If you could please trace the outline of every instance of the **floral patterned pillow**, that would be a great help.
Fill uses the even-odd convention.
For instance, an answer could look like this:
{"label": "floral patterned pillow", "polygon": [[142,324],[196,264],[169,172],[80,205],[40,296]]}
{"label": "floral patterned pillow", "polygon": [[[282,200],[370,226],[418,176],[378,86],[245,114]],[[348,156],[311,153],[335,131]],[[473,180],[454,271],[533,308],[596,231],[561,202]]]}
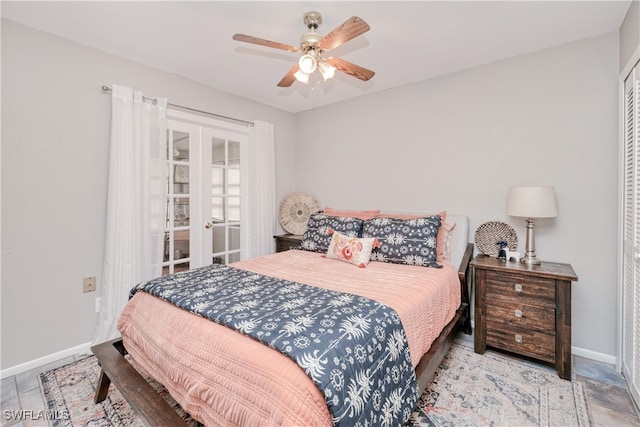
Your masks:
{"label": "floral patterned pillow", "polygon": [[317,252],[326,253],[329,247],[332,237],[328,232],[331,229],[350,237],[359,237],[361,232],[364,221],[360,219],[351,217],[332,217],[325,215],[322,210],[311,215],[299,249]]}
{"label": "floral patterned pillow", "polygon": [[375,238],[364,238],[350,237],[333,230],[328,230],[332,237],[326,256],[328,259],[336,259],[356,265],[361,268],[366,267],[371,257],[372,248],[379,246],[379,241]]}
{"label": "floral patterned pillow", "polygon": [[443,266],[436,263],[437,255],[437,236],[441,223],[440,215],[436,215],[428,217],[408,219],[386,218],[376,218],[365,221],[363,228],[363,238],[377,237],[380,243],[380,247],[372,251],[371,260],[384,262],[440,268]]}

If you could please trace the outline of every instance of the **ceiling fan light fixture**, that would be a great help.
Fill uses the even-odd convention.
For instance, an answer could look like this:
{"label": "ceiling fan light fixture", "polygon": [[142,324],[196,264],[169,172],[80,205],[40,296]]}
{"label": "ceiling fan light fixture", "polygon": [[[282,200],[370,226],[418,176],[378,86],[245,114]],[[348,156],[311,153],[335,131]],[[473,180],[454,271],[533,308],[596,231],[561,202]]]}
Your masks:
{"label": "ceiling fan light fixture", "polygon": [[300,69],[303,73],[310,74],[314,72],[317,66],[317,62],[314,56],[309,54],[305,54],[300,57],[298,64]]}
{"label": "ceiling fan light fixture", "polygon": [[303,83],[308,84],[310,76],[318,69],[325,81],[333,77],[337,70],[364,81],[368,81],[376,74],[372,71],[337,57],[330,57],[325,61],[322,55],[361,35],[370,30],[370,26],[363,20],[356,16],[352,16],[326,35],[322,36],[316,31],[322,22],[322,15],[316,11],[311,11],[304,14],[303,19],[305,25],[309,31],[301,36],[299,47],[243,34],[234,34],[232,38],[237,41],[249,43],[282,50],[289,52],[297,52],[301,55],[298,60],[277,84],[278,87],[290,87],[296,80]]}
{"label": "ceiling fan light fixture", "polygon": [[329,64],[323,61],[322,61],[318,63],[318,68],[324,80],[325,81],[326,81],[331,78],[333,78],[335,74],[336,68]]}
{"label": "ceiling fan light fixture", "polygon": [[309,78],[309,74],[304,72],[301,69],[296,72],[295,71],[294,77],[300,82],[306,84],[308,84]]}

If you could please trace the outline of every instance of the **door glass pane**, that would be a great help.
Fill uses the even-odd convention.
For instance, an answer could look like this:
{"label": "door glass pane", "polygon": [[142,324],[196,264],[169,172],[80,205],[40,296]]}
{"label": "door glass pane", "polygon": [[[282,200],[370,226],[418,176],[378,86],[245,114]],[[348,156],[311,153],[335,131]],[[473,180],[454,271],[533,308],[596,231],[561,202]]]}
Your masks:
{"label": "door glass pane", "polygon": [[229,254],[229,263],[237,262],[240,261],[240,253],[231,253],[233,254]]}
{"label": "door glass pane", "polygon": [[190,199],[185,197],[181,198],[176,198],[174,201],[174,226],[179,227],[189,226],[190,204]]}
{"label": "door glass pane", "polygon": [[212,165],[225,165],[225,140],[217,138],[212,138]]}
{"label": "door glass pane", "polygon": [[228,169],[228,194],[233,195],[240,195],[240,169]]}
{"label": "door glass pane", "polygon": [[189,241],[190,237],[189,234],[189,230],[175,230],[174,233],[174,241],[173,256],[173,260],[178,260],[185,259],[189,257]]}
{"label": "door glass pane", "polygon": [[162,276],[167,275],[173,273],[175,273],[188,270],[190,269],[190,263],[188,262],[180,262],[182,263],[178,263],[170,265],[164,266],[162,270]]}
{"label": "door glass pane", "polygon": [[183,165],[179,164],[174,166],[174,172],[173,176],[174,184],[174,194],[187,194],[189,191],[189,165]]}
{"label": "door glass pane", "polygon": [[168,158],[176,160],[188,161],[190,157],[189,148],[189,134],[184,132],[177,131],[173,131],[173,149],[171,154]]}
{"label": "door glass pane", "polygon": [[228,152],[229,150],[228,159],[228,165],[231,166],[236,166],[236,167],[240,165],[240,146],[239,142],[233,141],[229,141],[228,146]]}
{"label": "door glass pane", "polygon": [[190,269],[190,263],[188,262],[183,262],[181,263],[177,263],[174,267],[174,273],[175,273],[188,270]]}
{"label": "door glass pane", "polygon": [[212,197],[211,205],[212,209],[211,214],[212,222],[221,222],[225,221],[225,199],[222,197]]}
{"label": "door glass pane", "polygon": [[211,190],[211,194],[216,195],[220,195],[224,194],[224,168],[216,167],[212,167],[212,177]]}
{"label": "door glass pane", "polygon": [[224,253],[226,250],[226,226],[215,226],[211,228],[212,236],[212,252],[215,254],[220,253]]}
{"label": "door glass pane", "polygon": [[228,197],[228,220],[231,221],[240,221],[240,197]]}
{"label": "door glass pane", "polygon": [[229,226],[229,250],[231,251],[240,249],[240,226],[238,226],[232,225],[234,226]]}

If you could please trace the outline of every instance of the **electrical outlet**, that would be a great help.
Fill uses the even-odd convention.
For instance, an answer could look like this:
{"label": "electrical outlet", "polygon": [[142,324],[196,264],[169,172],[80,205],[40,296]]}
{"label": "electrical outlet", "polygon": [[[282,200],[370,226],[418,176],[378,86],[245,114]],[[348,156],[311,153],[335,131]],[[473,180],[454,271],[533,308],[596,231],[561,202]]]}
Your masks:
{"label": "electrical outlet", "polygon": [[84,293],[97,291],[96,290],[96,277],[85,277],[83,280],[83,291]]}

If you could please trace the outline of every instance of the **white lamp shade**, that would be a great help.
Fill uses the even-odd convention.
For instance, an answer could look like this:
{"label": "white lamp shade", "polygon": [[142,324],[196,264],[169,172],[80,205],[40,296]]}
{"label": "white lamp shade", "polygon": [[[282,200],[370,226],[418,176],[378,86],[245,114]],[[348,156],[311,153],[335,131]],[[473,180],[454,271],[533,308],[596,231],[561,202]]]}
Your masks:
{"label": "white lamp shade", "polygon": [[298,70],[295,74],[294,72],[294,77],[300,82],[306,84],[308,84],[309,78],[309,74],[305,73],[301,70]]}
{"label": "white lamp shade", "polygon": [[557,216],[557,207],[555,193],[552,186],[538,186],[534,187],[510,187],[508,195],[507,208],[507,214],[511,216],[533,218],[545,218]]}
{"label": "white lamp shade", "polygon": [[335,72],[336,68],[330,65],[323,61],[322,61],[318,63],[318,67],[322,76],[324,80],[325,81],[329,79],[334,77]]}
{"label": "white lamp shade", "polygon": [[299,60],[299,67],[301,71],[307,74],[311,74],[316,69],[317,65],[316,59],[312,55],[308,54],[304,54],[306,55],[301,56]]}

